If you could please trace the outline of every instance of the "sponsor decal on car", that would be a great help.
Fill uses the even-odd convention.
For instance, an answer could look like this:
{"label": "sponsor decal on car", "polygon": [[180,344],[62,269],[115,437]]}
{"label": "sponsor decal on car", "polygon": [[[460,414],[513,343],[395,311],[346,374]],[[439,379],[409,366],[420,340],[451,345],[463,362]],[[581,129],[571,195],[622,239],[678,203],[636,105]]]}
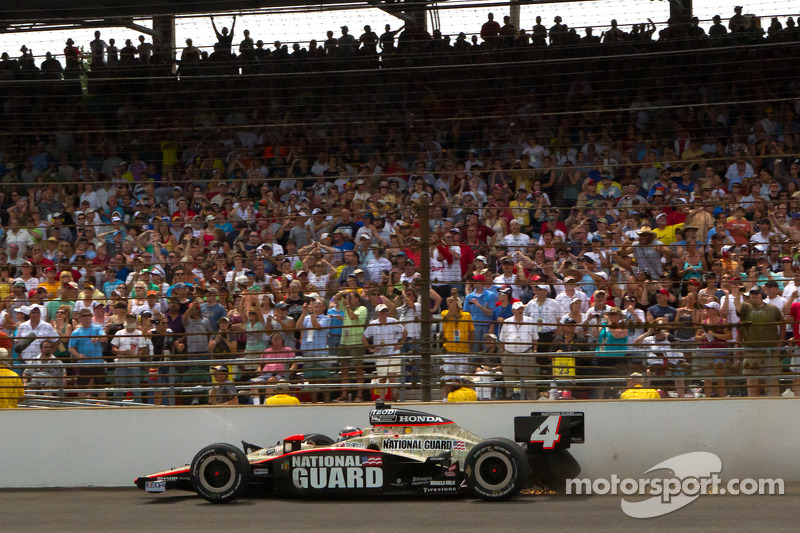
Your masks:
{"label": "sponsor decal on car", "polygon": [[432,478],[430,477],[413,477],[411,481],[411,486],[425,485],[429,484]]}
{"label": "sponsor decal on car", "polygon": [[365,443],[356,441],[357,442],[346,441],[336,445],[336,447],[345,448],[363,448],[365,447]]}
{"label": "sponsor decal on car", "polygon": [[299,489],[336,489],[379,488],[383,486],[382,457],[353,455],[337,456],[330,455],[322,456],[305,456],[293,456],[291,462],[293,485]]}
{"label": "sponsor decal on car", "polygon": [[430,481],[430,486],[454,486],[456,485],[456,481],[454,480],[434,480]]}
{"label": "sponsor decal on car", "polygon": [[145,484],[145,491],[153,493],[164,492],[166,491],[166,481],[146,481]]}
{"label": "sponsor decal on car", "polygon": [[403,415],[399,417],[398,422],[403,423],[441,423],[445,421],[442,417],[426,415]]}
{"label": "sponsor decal on car", "polygon": [[397,413],[395,409],[386,409],[382,410],[372,410],[370,413],[370,422],[374,424],[379,423],[397,422]]}
{"label": "sponsor decal on car", "polygon": [[270,474],[269,469],[263,468],[258,468],[253,470],[253,474],[257,475]]}
{"label": "sponsor decal on car", "polygon": [[382,445],[382,449],[387,450],[449,450],[453,449],[454,441],[443,439],[384,439]]}
{"label": "sponsor decal on car", "polygon": [[458,491],[458,487],[454,486],[440,486],[436,487],[423,487],[423,493],[453,493]]}

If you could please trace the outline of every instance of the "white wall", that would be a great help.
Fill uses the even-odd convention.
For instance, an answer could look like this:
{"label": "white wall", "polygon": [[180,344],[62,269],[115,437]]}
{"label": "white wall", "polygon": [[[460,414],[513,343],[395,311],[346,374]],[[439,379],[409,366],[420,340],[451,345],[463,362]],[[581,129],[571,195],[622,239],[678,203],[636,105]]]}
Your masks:
{"label": "white wall", "polygon": [[[59,410],[0,410],[0,488],[37,487],[131,486],[135,477],[188,463],[199,448],[214,442],[272,444],[290,434],[318,432],[334,436],[346,425],[366,426],[369,404],[325,406],[204,408],[102,408]],[[800,427],[798,413],[800,398],[632,401],[583,402],[579,401],[412,405],[403,406],[444,416],[480,435],[513,437],[513,418],[535,411],[585,411],[586,443],[571,448],[589,478],[617,476],[638,477],[652,466],[675,455],[695,451],[707,451],[720,455],[723,465],[722,478],[780,477],[791,483],[800,480]]]}

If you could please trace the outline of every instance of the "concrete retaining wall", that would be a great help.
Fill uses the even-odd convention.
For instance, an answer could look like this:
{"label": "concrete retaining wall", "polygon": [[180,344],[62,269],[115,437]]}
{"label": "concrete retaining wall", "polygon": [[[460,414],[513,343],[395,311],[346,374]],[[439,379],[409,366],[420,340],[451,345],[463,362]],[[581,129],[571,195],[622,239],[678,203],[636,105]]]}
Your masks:
{"label": "concrete retaining wall", "polygon": [[[369,404],[325,406],[193,408],[100,408],[65,410],[0,410],[0,487],[42,487],[131,486],[134,477],[190,462],[197,449],[214,442],[272,444],[291,434],[316,432],[334,436],[346,425],[366,426]],[[715,452],[722,460],[724,478],[780,477],[789,482],[800,482],[800,398],[757,399],[624,401],[584,402],[580,401],[453,404],[402,404],[407,407],[445,416],[478,435],[513,437],[513,418],[534,411],[584,411],[587,442],[571,448],[587,477],[640,477],[648,468],[675,455],[696,451]]]}

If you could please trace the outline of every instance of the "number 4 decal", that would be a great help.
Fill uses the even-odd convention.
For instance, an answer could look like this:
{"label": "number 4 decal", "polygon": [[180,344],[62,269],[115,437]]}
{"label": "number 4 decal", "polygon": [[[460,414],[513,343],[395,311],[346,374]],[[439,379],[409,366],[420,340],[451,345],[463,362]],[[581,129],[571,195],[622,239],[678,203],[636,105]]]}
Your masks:
{"label": "number 4 decal", "polygon": [[561,437],[558,431],[560,426],[561,416],[559,415],[550,415],[534,430],[530,438],[530,443],[537,443],[541,442],[543,449],[553,449],[555,444],[560,441]]}

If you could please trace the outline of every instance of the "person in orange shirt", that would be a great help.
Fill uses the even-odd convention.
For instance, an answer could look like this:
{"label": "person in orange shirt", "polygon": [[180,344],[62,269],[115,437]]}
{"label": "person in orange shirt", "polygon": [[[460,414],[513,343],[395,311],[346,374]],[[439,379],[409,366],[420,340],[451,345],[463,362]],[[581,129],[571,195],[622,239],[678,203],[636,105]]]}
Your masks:
{"label": "person in orange shirt", "polygon": [[721,261],[723,270],[731,274],[738,274],[740,264],[737,260],[739,257],[736,246],[730,245],[722,247]]}
{"label": "person in orange shirt", "polygon": [[753,232],[752,222],[745,219],[745,211],[743,207],[739,206],[734,209],[733,216],[727,218],[726,225],[726,229],[730,234],[736,244],[740,246],[749,242],[749,239]]}

